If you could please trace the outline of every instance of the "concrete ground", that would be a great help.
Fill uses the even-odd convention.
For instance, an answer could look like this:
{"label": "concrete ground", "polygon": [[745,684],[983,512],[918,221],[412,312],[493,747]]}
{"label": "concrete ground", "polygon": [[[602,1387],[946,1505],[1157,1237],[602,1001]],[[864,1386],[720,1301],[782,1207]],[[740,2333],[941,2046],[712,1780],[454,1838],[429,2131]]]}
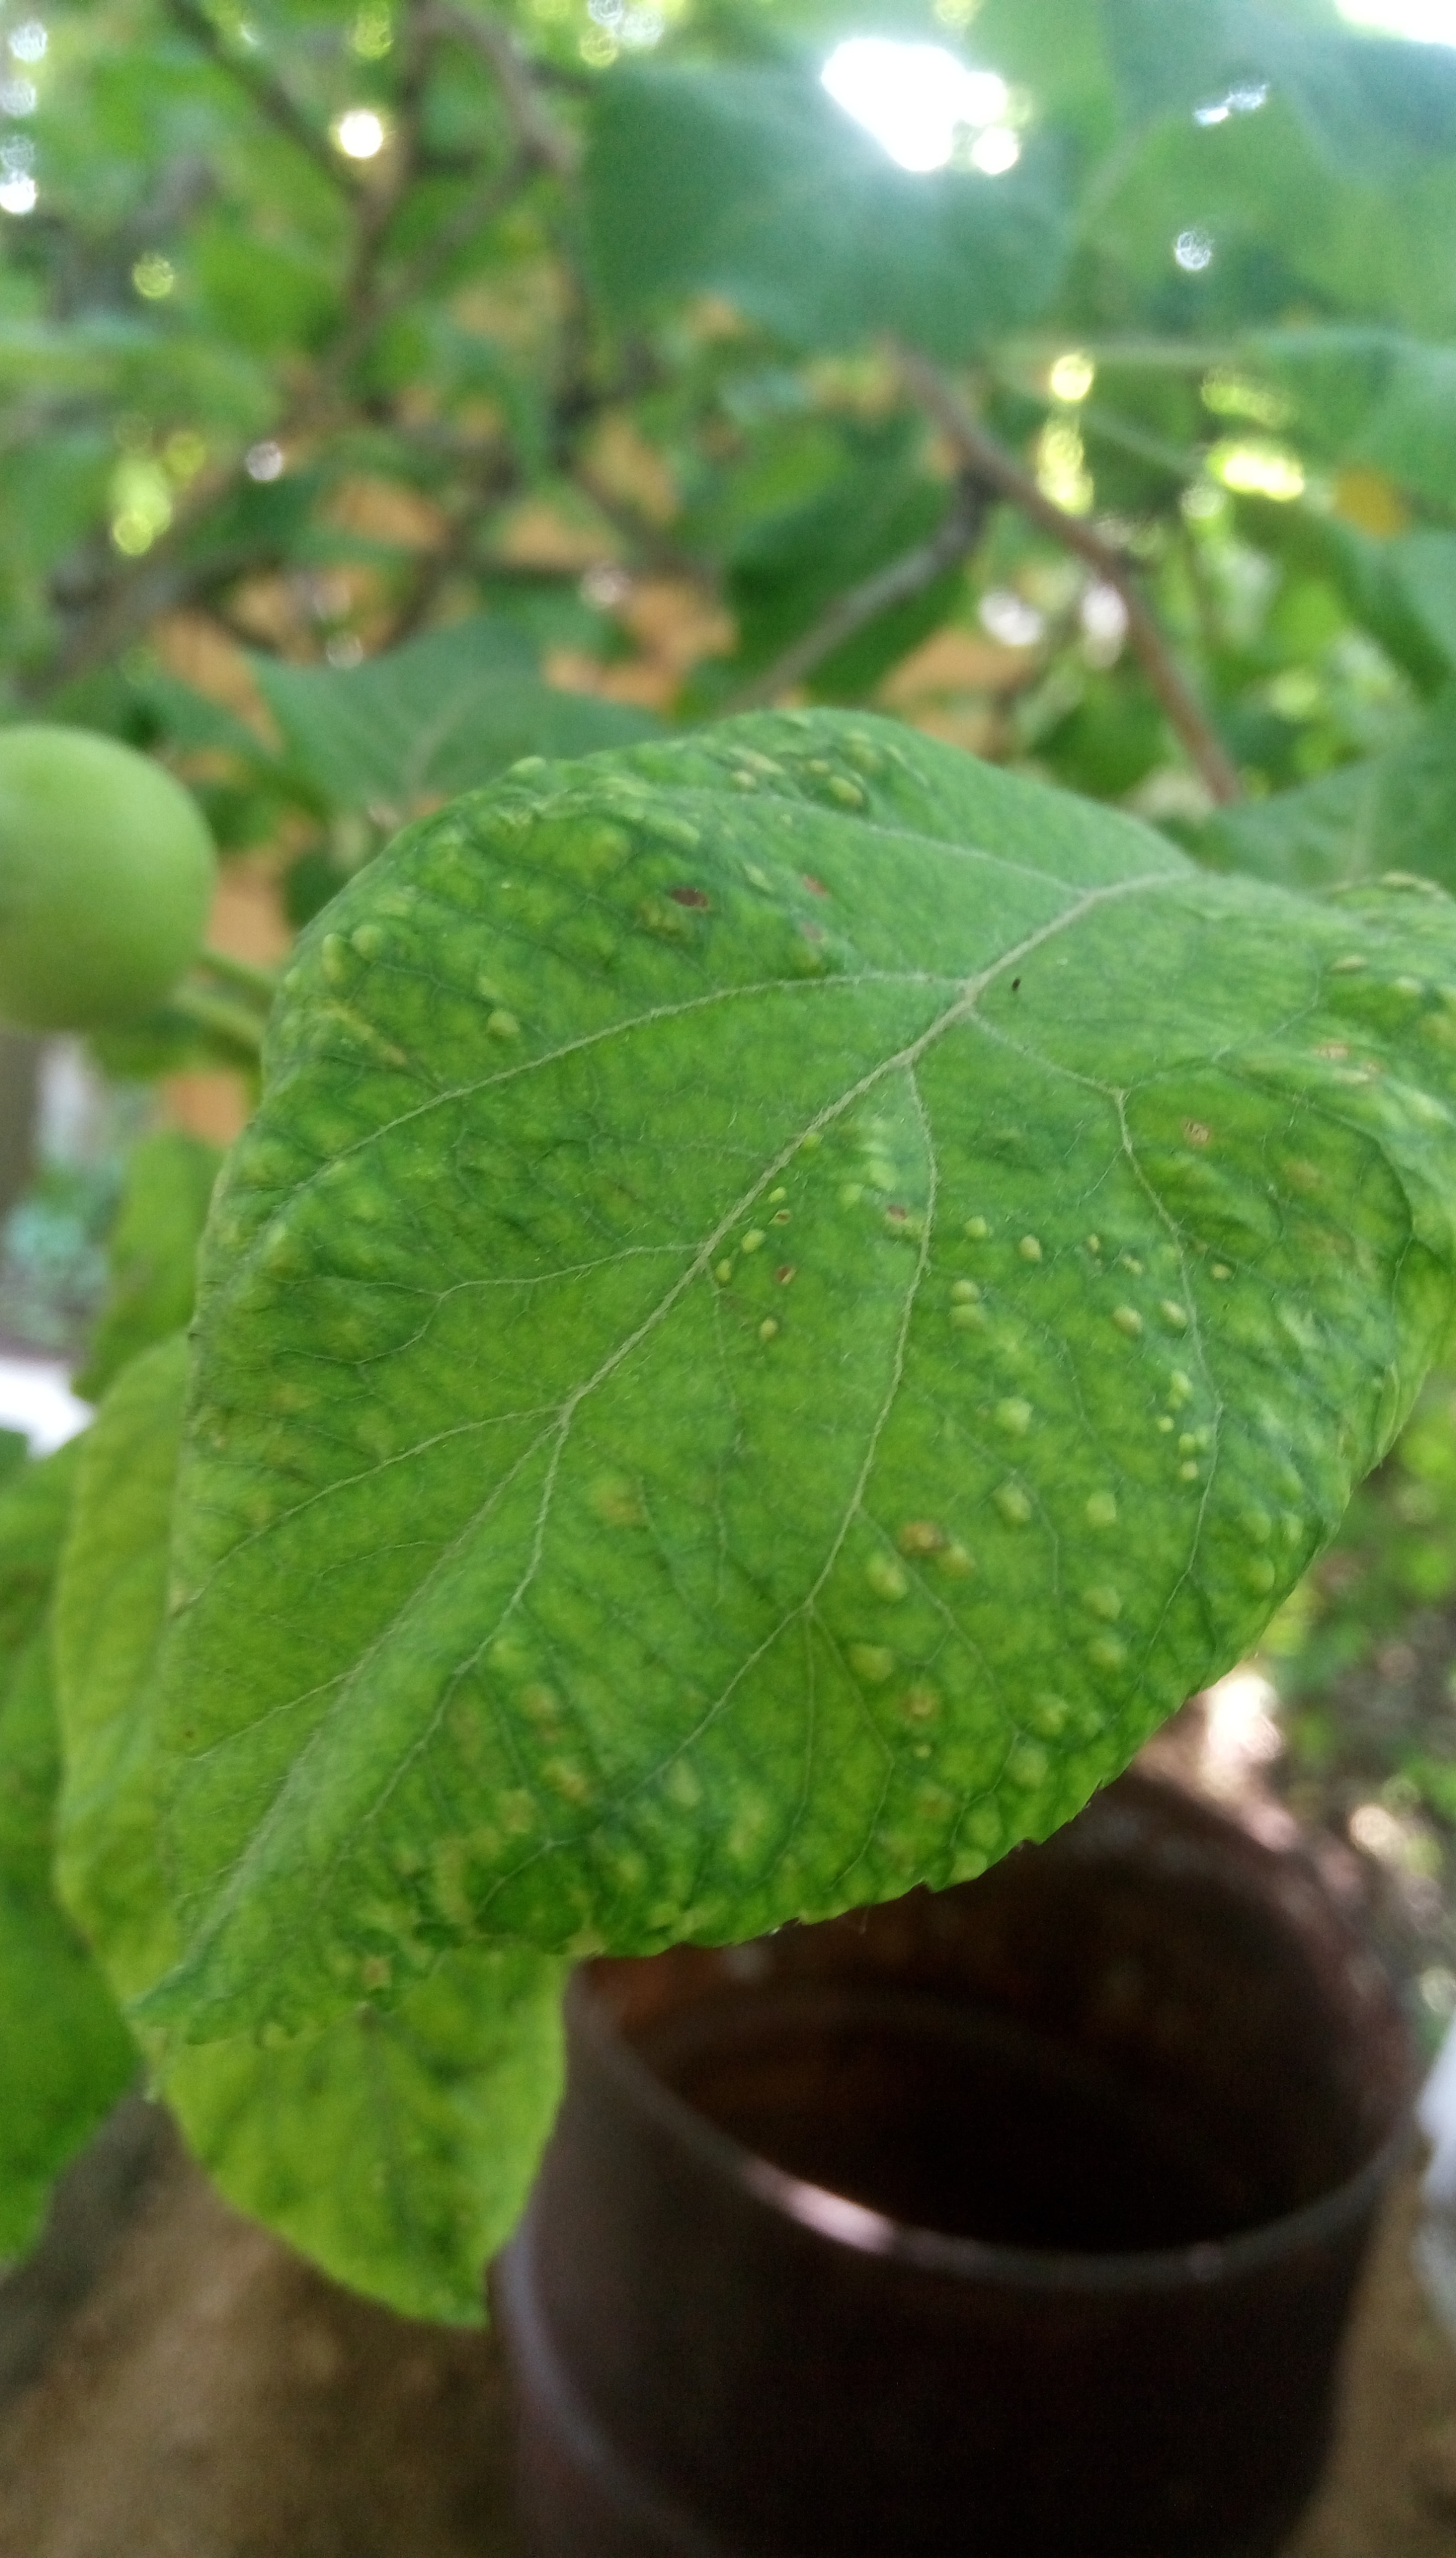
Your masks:
{"label": "concrete ground", "polygon": [[[219,2202],[153,2109],[133,2104],[73,2176],[51,2235],[34,2261],[0,2288],[0,2558],[522,2558],[511,2517],[507,2404],[499,2358],[489,2338],[406,2322],[347,2294]],[[1350,2342],[1338,2441],[1325,2486],[1287,2558],[1456,2558],[1456,2352],[1425,2307],[1410,2266],[1414,2180],[1398,2192],[1379,2239]]]}

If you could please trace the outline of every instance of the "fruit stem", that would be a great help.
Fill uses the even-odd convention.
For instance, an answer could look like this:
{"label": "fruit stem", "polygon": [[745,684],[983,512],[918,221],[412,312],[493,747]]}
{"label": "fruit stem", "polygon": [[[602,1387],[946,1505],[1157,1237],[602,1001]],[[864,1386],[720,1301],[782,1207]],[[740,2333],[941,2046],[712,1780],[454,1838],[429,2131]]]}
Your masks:
{"label": "fruit stem", "polygon": [[229,953],[207,947],[199,953],[196,965],[221,983],[250,998],[265,1010],[270,1009],[277,993],[278,977],[274,971],[261,968]]}
{"label": "fruit stem", "polygon": [[175,989],[169,1003],[224,1053],[227,1064],[240,1064],[255,1068],[261,1052],[263,1025],[257,1014],[241,1005],[211,994],[196,986],[185,984]]}

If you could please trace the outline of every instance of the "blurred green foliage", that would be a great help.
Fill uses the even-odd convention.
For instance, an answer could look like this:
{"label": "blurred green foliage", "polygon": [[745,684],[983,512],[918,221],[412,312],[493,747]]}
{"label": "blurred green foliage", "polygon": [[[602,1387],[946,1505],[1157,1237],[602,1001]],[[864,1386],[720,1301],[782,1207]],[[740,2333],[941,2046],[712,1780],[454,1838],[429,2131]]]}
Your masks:
{"label": "blurred green foliage", "polygon": [[[1354,30],[1323,0],[1213,0],[1193,15],[1140,0],[885,0],[872,16],[829,0],[7,0],[0,103],[0,704],[104,727],[166,755],[199,786],[225,849],[268,847],[293,868],[288,912],[302,921],[409,811],[529,752],[579,752],[774,690],[776,668],[824,699],[875,694],[947,737],[1147,812],[1202,843],[1210,797],[1092,561],[990,489],[920,575],[956,502],[956,460],[899,361],[906,347],[944,366],[998,444],[1148,595],[1173,667],[1241,778],[1246,802],[1207,828],[1210,857],[1308,882],[1388,865],[1440,868],[1455,788],[1450,686],[1456,677],[1456,54]],[[938,167],[902,168],[820,85],[835,44],[869,29],[1001,77]]]}

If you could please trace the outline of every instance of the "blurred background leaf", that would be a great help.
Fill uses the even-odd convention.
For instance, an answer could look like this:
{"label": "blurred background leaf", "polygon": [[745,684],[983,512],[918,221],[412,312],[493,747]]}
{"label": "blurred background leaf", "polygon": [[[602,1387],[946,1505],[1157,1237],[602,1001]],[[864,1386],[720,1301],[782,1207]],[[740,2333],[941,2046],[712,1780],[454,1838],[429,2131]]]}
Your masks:
{"label": "blurred background leaf", "polygon": [[413,640],[384,657],[351,670],[296,666],[279,660],[255,660],[257,681],[294,765],[326,801],[342,809],[382,805],[401,819],[427,797],[441,797],[481,785],[523,755],[574,756],[633,742],[659,726],[651,715],[616,703],[547,686],[536,673],[536,653],[523,632],[508,623],[477,617]]}

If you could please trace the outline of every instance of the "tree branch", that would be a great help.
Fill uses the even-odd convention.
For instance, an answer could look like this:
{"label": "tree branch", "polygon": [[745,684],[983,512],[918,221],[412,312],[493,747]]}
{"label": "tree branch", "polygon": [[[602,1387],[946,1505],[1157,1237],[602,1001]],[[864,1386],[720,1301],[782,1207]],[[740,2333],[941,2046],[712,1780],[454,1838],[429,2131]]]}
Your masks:
{"label": "tree branch", "polygon": [[228,75],[246,89],[267,121],[301,150],[337,191],[353,201],[359,184],[336,156],[326,136],[315,127],[280,80],[263,64],[229,50],[201,0],[164,0],[171,16]]}
{"label": "tree branch", "polygon": [[502,24],[455,0],[435,0],[422,14],[421,25],[428,33],[456,38],[476,52],[489,69],[501,92],[519,148],[535,164],[565,177],[574,173],[578,156],[574,138],[559,127],[543,106],[530,69],[510,32]]}
{"label": "tree branch", "polygon": [[40,706],[118,651],[142,630],[164,616],[207,601],[240,577],[282,565],[275,544],[232,545],[206,558],[189,560],[182,556],[186,540],[206,518],[207,512],[232,493],[236,475],[212,477],[194,511],[179,511],[170,530],[142,557],[117,564],[76,612],[73,628],[42,674],[22,687],[23,697]]}
{"label": "tree branch", "polygon": [[[450,0],[408,0],[395,133],[386,182],[360,180],[342,164],[278,79],[262,66],[229,52],[201,0],[163,0],[173,17],[250,94],[261,112],[313,159],[351,206],[356,220],[338,325],[309,382],[291,400],[271,432],[282,444],[328,427],[348,374],[386,322],[429,290],[453,257],[500,214],[538,170],[565,171],[575,166],[575,147],[539,104],[529,67],[505,29]],[[500,81],[514,139],[510,156],[384,284],[380,276],[393,223],[418,172],[423,81],[432,45],[451,38],[472,44]],[[203,474],[178,507],[170,528],[142,559],[113,562],[31,694],[43,700],[113,652],[157,615],[198,599],[250,568],[270,564],[264,553],[203,562],[183,556],[211,515],[242,484],[240,467]]]}
{"label": "tree branch", "polygon": [[1222,743],[1178,665],[1169,642],[1123,557],[1089,524],[1058,505],[976,420],[939,369],[920,356],[902,350],[899,366],[908,388],[941,428],[968,470],[1064,547],[1082,558],[1120,598],[1126,612],[1128,640],[1160,704],[1215,800],[1226,804],[1243,795],[1239,778]]}
{"label": "tree branch", "polygon": [[[528,69],[506,32],[443,0],[409,0],[404,67],[397,101],[397,123],[389,184],[361,197],[354,253],[344,291],[344,319],[313,383],[295,403],[276,432],[282,438],[315,428],[344,376],[382,326],[431,287],[455,254],[500,214],[539,167],[571,165],[570,147],[538,109]],[[420,171],[423,86],[432,45],[457,35],[475,44],[502,78],[515,142],[509,160],[449,215],[386,289],[380,287],[379,274],[392,224]]]}
{"label": "tree branch", "polygon": [[353,248],[343,293],[344,323],[327,355],[326,379],[341,374],[380,323],[378,277],[391,225],[415,178],[429,44],[426,9],[407,4],[401,67],[395,94],[395,127],[383,183],[357,190]]}
{"label": "tree branch", "polygon": [[978,471],[967,467],[961,471],[950,508],[937,530],[927,540],[834,599],[812,628],[789,645],[770,667],[733,693],[724,707],[733,713],[771,703],[803,679],[828,656],[884,611],[919,594],[969,554],[979,540],[992,491]]}
{"label": "tree branch", "polygon": [[391,649],[418,633],[441,592],[451,576],[468,566],[474,538],[484,521],[519,482],[514,457],[500,448],[484,456],[473,485],[457,507],[442,545],[423,555],[403,601],[391,619],[386,643]]}
{"label": "tree branch", "polygon": [[518,153],[504,170],[497,173],[446,220],[406,268],[388,292],[378,296],[370,310],[360,315],[361,340],[343,358],[346,365],[372,332],[430,288],[451,259],[502,213],[532,174],[533,163]]}
{"label": "tree branch", "polygon": [[[346,375],[384,325],[425,291],[461,246],[504,209],[540,164],[521,148],[429,239],[385,290],[378,274],[392,223],[414,176],[425,56],[432,38],[440,35],[429,0],[409,11],[408,45],[389,184],[364,188],[345,180],[356,223],[340,322],[311,381],[295,396],[271,432],[282,444],[327,426]],[[169,529],[143,558],[108,564],[108,574],[34,690],[42,701],[121,647],[140,629],[163,613],[198,600],[250,569],[273,564],[265,545],[243,556],[187,561],[182,555],[211,514],[243,483],[240,468],[205,473],[179,506]],[[197,0],[166,0],[173,12],[218,53],[217,33]],[[218,54],[225,66],[253,83],[253,67]]]}

